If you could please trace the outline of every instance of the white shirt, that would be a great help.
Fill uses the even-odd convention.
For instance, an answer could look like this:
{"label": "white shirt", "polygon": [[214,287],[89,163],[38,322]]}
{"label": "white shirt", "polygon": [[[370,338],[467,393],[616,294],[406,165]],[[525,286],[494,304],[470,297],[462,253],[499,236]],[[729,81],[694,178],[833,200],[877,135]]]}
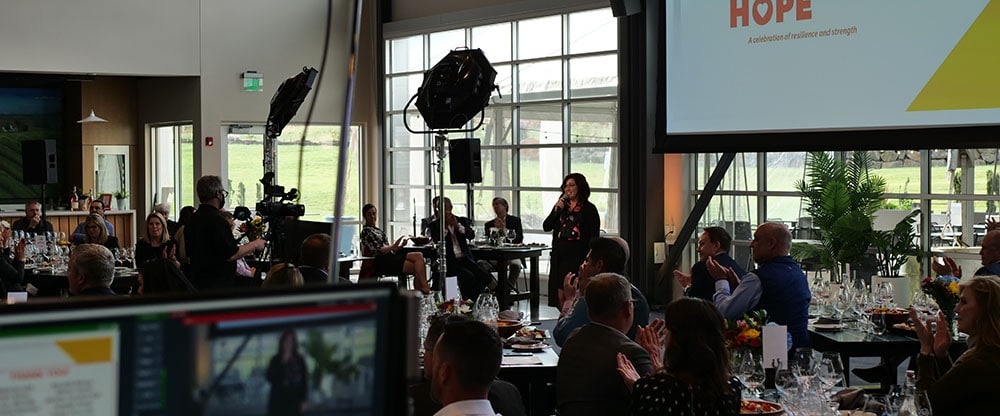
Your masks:
{"label": "white shirt", "polygon": [[496,416],[500,415],[494,412],[490,403],[488,400],[483,399],[481,400],[469,400],[454,402],[446,406],[433,415],[435,416]]}

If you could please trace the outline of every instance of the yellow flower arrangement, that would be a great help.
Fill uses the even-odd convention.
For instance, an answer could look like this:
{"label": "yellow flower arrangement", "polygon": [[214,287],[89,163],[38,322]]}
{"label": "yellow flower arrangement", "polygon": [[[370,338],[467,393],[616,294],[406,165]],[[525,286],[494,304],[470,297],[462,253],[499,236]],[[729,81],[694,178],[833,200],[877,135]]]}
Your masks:
{"label": "yellow flower arrangement", "polygon": [[766,324],[768,319],[766,310],[759,310],[748,314],[744,314],[743,319],[727,320],[725,328],[723,333],[726,341],[726,347],[732,350],[749,348],[755,350],[762,348],[762,327]]}

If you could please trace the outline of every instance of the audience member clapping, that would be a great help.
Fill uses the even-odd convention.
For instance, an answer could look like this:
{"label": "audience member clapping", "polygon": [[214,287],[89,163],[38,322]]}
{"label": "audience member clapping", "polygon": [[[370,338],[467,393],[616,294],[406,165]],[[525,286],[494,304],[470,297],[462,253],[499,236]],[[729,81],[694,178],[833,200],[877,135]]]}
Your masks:
{"label": "audience member clapping", "polygon": [[682,297],[669,304],[664,314],[665,321],[656,320],[649,327],[641,328],[637,337],[650,354],[657,369],[662,342],[666,347],[661,368],[651,375],[641,377],[625,354],[618,354],[618,371],[631,389],[632,415],[692,414],[697,415],[730,414],[735,415],[740,413],[740,382],[731,376],[728,357],[723,336],[723,318],[713,304],[701,298]]}
{"label": "audience member clapping", "polygon": [[977,415],[992,414],[997,410],[993,395],[1000,384],[1000,276],[976,276],[960,283],[960,299],[956,307],[958,331],[969,335],[968,348],[955,362],[951,360],[949,353],[952,342],[952,337],[943,313],[939,312],[936,318],[936,331],[932,331],[929,322],[925,324],[915,309],[911,308],[910,313],[920,344],[917,387],[926,391],[935,414]]}

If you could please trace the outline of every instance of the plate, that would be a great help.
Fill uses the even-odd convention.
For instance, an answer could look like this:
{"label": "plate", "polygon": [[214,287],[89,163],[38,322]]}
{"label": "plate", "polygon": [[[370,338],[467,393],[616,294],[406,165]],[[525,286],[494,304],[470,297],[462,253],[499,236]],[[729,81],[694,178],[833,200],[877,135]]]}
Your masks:
{"label": "plate", "polygon": [[773,402],[761,400],[742,400],[740,415],[783,415],[783,408],[780,404]]}
{"label": "plate", "polygon": [[526,352],[540,352],[546,348],[550,348],[552,347],[548,344],[540,342],[541,343],[527,344],[514,344],[510,347],[515,351]]}
{"label": "plate", "polygon": [[839,331],[845,328],[847,326],[842,323],[836,324],[813,324],[813,328],[818,331],[825,331],[832,332]]}

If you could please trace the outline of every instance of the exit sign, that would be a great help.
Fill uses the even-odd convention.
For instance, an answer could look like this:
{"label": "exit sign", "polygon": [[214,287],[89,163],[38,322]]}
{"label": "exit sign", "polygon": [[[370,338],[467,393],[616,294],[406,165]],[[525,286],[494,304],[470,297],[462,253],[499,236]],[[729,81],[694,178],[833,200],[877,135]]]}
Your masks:
{"label": "exit sign", "polygon": [[263,79],[263,74],[255,71],[246,71],[242,74],[243,84],[243,90],[245,91],[258,92],[262,91]]}

